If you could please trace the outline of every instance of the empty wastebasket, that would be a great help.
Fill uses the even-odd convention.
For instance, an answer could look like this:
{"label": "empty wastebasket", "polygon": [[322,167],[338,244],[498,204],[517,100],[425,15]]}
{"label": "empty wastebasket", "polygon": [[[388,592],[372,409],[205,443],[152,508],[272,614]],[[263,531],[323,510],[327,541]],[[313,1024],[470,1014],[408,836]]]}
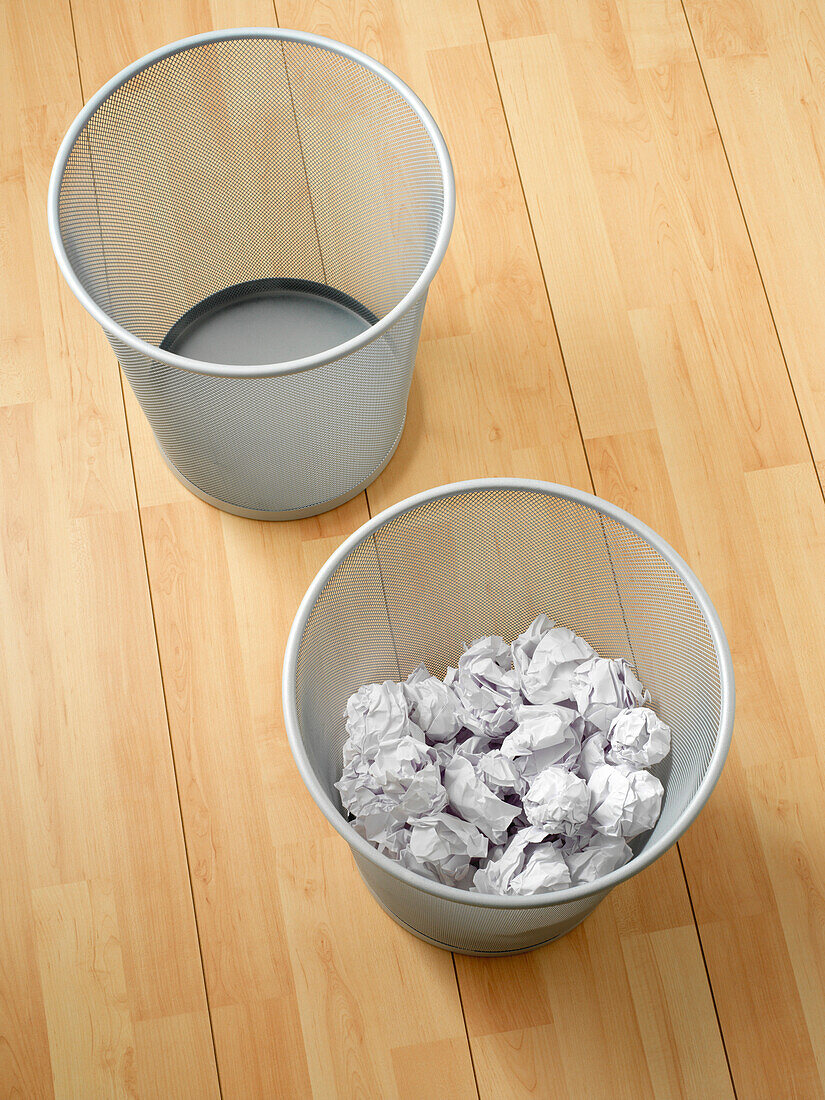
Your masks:
{"label": "empty wastebasket", "polygon": [[105,330],[172,470],[196,495],[225,510],[257,518],[284,519],[319,513],[353,497],[385,467],[400,440],[427,290],[447,247],[455,207],[450,159],[439,130],[418,97],[385,67],[349,47],[310,34],[254,27],[204,34],[165,47],[131,65],[96,94],[76,119],[58,152],[49,193],[49,226],[57,259],[74,293]]}

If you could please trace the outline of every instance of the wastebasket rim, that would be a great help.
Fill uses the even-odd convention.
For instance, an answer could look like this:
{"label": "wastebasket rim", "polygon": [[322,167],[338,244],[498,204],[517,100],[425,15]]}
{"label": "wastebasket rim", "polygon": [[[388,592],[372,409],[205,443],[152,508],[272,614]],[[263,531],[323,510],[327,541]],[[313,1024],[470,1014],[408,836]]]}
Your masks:
{"label": "wastebasket rim", "polygon": [[[54,253],[63,275],[75,295],[90,315],[111,335],[145,357],[192,373],[231,378],[277,377],[303,372],[334,362],[364,347],[390,329],[425,293],[443,259],[451,234],[455,210],[455,184],[450,156],[439,128],[419,97],[393,72],[375,59],[348,45],[307,32],[281,28],[246,27],[210,31],[167,44],[135,61],[109,80],[84,106],[72,123],[59,148],[50,177],[47,206],[49,232]],[[84,126],[104,102],[128,80],[161,60],[211,42],[253,38],[270,38],[311,45],[351,60],[374,73],[398,92],[419,118],[432,141],[441,172],[443,193],[443,208],[438,233],[428,260],[412,287],[384,318],[344,343],[310,356],[274,364],[234,364],[212,363],[188,358],[158,347],[136,336],[109,316],[90,295],[77,276],[67,254],[60,229],[59,206],[61,188],[69,157]]]}
{"label": "wastebasket rim", "polygon": [[[722,771],[731,741],[735,706],[734,674],[729,646],[719,616],[699,580],[674,548],[643,522],[612,503],[580,490],[559,484],[520,478],[484,478],[438,486],[396,503],[363,524],[330,557],[316,574],[296,613],[286,645],[282,679],[282,700],[288,741],[304,783],[324,816],[359,855],[377,865],[381,870],[434,897],[473,906],[502,909],[522,909],[561,904],[605,893],[650,865],[678,841],[706,803]],[[298,654],[305,627],[319,594],[340,564],[355,548],[391,520],[426,503],[456,495],[489,490],[508,490],[553,496],[586,506],[632,530],[671,566],[689,590],[708,628],[718,663],[720,678],[720,714],[716,739],[705,774],[690,801],[674,823],[627,864],[590,884],[522,897],[503,896],[474,893],[435,882],[390,860],[359,835],[336,807],[313,771],[300,735],[295,686]]]}

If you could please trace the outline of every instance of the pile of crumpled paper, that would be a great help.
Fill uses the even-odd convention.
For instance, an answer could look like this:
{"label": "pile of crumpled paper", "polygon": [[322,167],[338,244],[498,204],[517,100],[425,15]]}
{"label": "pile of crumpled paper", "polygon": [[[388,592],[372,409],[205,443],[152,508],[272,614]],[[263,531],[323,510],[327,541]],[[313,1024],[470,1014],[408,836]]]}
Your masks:
{"label": "pile of crumpled paper", "polygon": [[486,894],[527,895],[592,882],[626,863],[633,856],[627,841],[651,829],[660,815],[663,785],[647,768],[663,760],[670,750],[670,730],[646,704],[650,698],[626,661],[601,658],[585,640],[541,614],[510,646],[500,637],[486,637],[470,645],[442,682],[420,665],[403,684],[391,681],[363,686],[348,700],[342,775],[336,786],[355,829],[386,856],[433,880]]}

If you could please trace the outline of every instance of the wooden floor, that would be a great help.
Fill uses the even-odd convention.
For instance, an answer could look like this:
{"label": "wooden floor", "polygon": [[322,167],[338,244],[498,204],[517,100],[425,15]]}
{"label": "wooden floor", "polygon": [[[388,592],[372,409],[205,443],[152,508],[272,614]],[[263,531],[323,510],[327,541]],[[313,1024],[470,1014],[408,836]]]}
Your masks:
{"label": "wooden floor", "polygon": [[[0,455],[0,1098],[469,1098],[813,1098],[825,1095],[825,789],[823,785],[825,613],[825,1],[771,0],[385,0],[256,0],[3,0]],[[342,843],[305,794],[286,745],[278,693],[283,644],[298,601],[321,562],[369,514],[421,489],[466,477],[512,473],[593,489],[657,528],[694,566],[722,616],[735,660],[739,704],[733,748],[718,790],[676,851],[613,893],[586,923],[555,946],[501,961],[450,956],[405,934],[369,898]],[[336,37],[381,59],[412,85],[436,115],[455,161],[459,209],[449,252],[430,294],[405,433],[394,461],[364,497],[319,518],[270,526],[234,518],[196,501],[170,476],[101,332],[68,292],[52,258],[45,221],[46,182],[58,143],[83,101],[126,63],[166,42],[214,27],[280,24]]]}

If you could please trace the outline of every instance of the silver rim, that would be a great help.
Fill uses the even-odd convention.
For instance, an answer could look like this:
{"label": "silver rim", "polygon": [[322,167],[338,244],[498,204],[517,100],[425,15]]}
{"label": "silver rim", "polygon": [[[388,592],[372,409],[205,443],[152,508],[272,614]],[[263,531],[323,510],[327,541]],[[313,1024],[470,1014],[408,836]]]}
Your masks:
{"label": "silver rim", "polygon": [[[382,335],[425,294],[444,256],[451,233],[455,210],[455,187],[451,161],[441,132],[427,109],[416,94],[389,69],[360,51],[336,41],[304,32],[282,29],[253,27],[208,32],[169,44],[141,58],[116,75],[91,98],[72,123],[59,149],[51,175],[48,196],[48,226],[53,249],[62,272],[72,291],[92,317],[112,336],[147,358],[190,372],[221,377],[270,377],[297,373],[327,364],[363,347]],[[427,263],[413,286],[385,317],[364,332],[344,343],[313,356],[282,363],[248,366],[204,362],[187,358],[159,348],[137,337],[108,316],[89,295],[77,277],[65,251],[59,224],[59,197],[63,177],[69,157],[82,129],[101,104],[126,82],[160,60],[206,43],[245,38],[271,38],[307,44],[347,58],[371,71],[396,90],[419,117],[432,142],[441,169],[444,199],[443,213],[435,245]]]}
{"label": "silver rim", "polygon": [[[282,694],[287,736],[302,779],[322,813],[353,849],[390,875],[430,895],[448,901],[489,908],[514,909],[541,907],[598,895],[638,873],[666,852],[693,822],[710,795],[722,771],[731,741],[735,703],[734,675],[730,651],[721,622],[705,590],[688,565],[668,543],[644,523],[609,502],[567,486],[526,479],[494,478],[461,482],[434,488],[395,504],[364,524],[339,547],[316,575],[298,609],[288,638],[283,668]],[[584,504],[630,529],[661,555],[679,576],[691,594],[708,627],[719,666],[721,706],[718,733],[707,771],[685,810],[674,825],[625,866],[588,885],[526,897],[507,897],[470,893],[432,881],[402,867],[377,851],[345,820],[314,775],[300,737],[295,690],[297,657],[307,620],[324,585],[341,562],[359,544],[389,520],[432,500],[484,489],[529,490]]]}

